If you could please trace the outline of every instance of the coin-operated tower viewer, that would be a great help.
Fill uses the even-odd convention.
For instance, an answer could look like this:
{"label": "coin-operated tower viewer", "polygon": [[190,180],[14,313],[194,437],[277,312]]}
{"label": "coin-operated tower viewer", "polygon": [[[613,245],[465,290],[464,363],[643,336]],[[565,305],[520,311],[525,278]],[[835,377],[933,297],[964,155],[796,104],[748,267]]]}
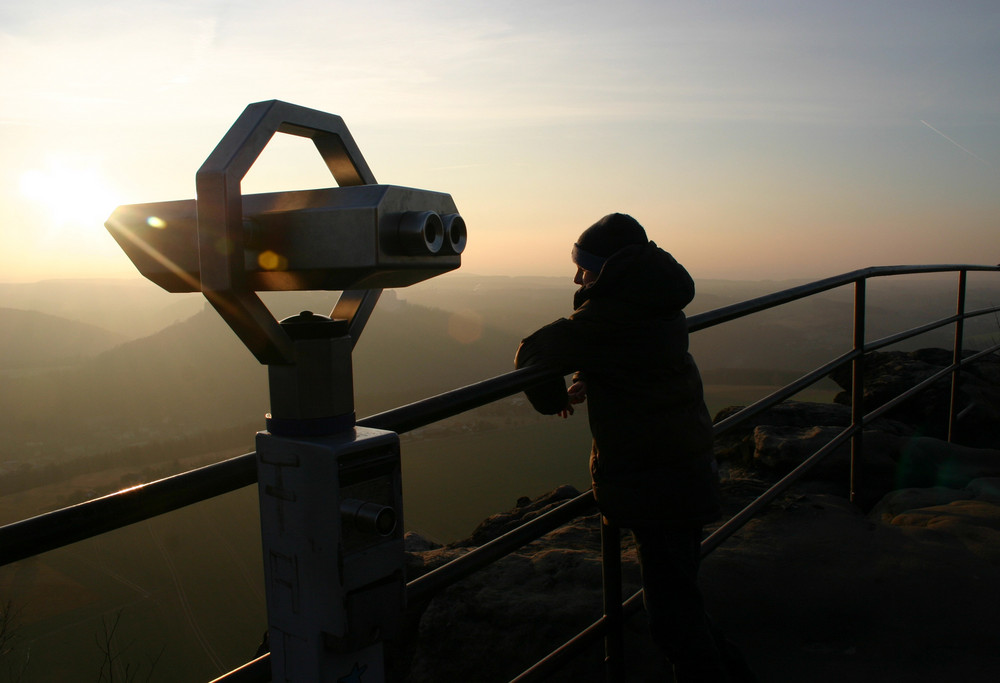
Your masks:
{"label": "coin-operated tower viewer", "polygon": [[[107,228],[143,275],[170,292],[200,291],[268,371],[271,412],[256,439],[261,525],[273,680],[312,683],[364,677],[366,683],[385,679],[383,641],[399,633],[405,601],[401,481],[399,439],[395,433],[355,425],[351,353],[383,287],[403,287],[459,267],[467,230],[449,194],[377,184],[341,117],[277,101],[250,104],[196,173],[197,199],[118,207],[107,221]],[[310,138],[337,182],[337,188],[242,196],[241,181],[276,132]],[[325,290],[342,292],[329,317],[307,311],[278,323],[255,292],[280,290]]]}

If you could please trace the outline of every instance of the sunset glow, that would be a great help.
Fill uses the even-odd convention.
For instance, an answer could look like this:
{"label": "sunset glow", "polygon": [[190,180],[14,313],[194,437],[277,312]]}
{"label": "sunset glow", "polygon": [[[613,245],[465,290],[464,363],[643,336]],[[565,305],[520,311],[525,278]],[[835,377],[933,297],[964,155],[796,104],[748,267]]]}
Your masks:
{"label": "sunset glow", "polygon": [[[247,104],[275,98],[342,116],[379,182],[449,192],[470,226],[463,273],[564,275],[570,270],[568,250],[578,233],[606,212],[623,211],[637,216],[654,239],[702,277],[773,279],[833,274],[875,264],[999,261],[995,238],[1000,215],[1000,107],[994,78],[1000,69],[1000,7],[992,4],[830,3],[772,0],[751,4],[629,0],[613,5],[583,0],[496,3],[431,0],[354,5],[293,0],[279,7],[255,1],[223,10],[207,4],[59,0],[59,10],[15,0],[0,15],[0,60],[18,67],[0,71],[0,231],[9,265],[1,277],[14,280],[93,275],[135,276],[135,271],[101,226],[117,204],[193,198],[195,172]],[[244,193],[330,185],[330,177],[308,140],[278,135],[244,181]]]}
{"label": "sunset glow", "polygon": [[24,171],[20,178],[20,190],[27,199],[42,206],[49,217],[48,225],[61,232],[91,232],[95,224],[102,223],[107,216],[108,208],[116,205],[118,198],[95,164],[83,165],[56,158],[48,160],[43,167]]}

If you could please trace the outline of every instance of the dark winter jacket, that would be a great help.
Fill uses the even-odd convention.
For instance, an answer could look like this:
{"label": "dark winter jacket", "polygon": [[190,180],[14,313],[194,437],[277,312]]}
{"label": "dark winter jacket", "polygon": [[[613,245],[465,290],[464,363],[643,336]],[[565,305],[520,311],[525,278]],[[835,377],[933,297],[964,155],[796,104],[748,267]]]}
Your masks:
{"label": "dark winter jacket", "polygon": [[[574,314],[545,326],[521,342],[515,361],[517,367],[544,363],[563,373],[574,372],[586,383],[589,420],[593,439],[590,465],[595,494],[604,515],[623,528],[649,522],[703,524],[717,517],[719,510],[718,485],[712,453],[712,428],[697,367],[688,351],[687,321],[681,311],[694,297],[694,284],[687,272],[672,256],[651,242],[644,246],[630,246],[609,258],[595,281],[576,292]],[[567,406],[566,385],[560,377],[533,386],[526,392],[533,406],[542,413],[555,414]]]}

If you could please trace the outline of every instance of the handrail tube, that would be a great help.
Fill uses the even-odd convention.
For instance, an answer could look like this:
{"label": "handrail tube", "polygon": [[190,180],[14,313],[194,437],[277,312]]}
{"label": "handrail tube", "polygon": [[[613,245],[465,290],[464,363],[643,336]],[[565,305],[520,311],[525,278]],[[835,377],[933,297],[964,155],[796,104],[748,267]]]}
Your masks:
{"label": "handrail tube", "polygon": [[865,344],[865,352],[874,351],[938,328],[954,323],[960,323],[968,319],[1000,311],[1000,305],[976,310],[960,315],[956,314],[892,335]]}
{"label": "handrail tube", "polygon": [[515,678],[511,679],[510,683],[531,683],[544,680],[550,676],[574,656],[585,646],[606,634],[608,626],[606,617],[602,616],[561,646],[523,672]]}
{"label": "handrail tube", "polygon": [[401,434],[517,393],[548,377],[561,374],[549,367],[537,365],[518,369],[501,375],[364,418],[358,421],[359,426],[391,430]]}
{"label": "handrail tube", "polygon": [[272,679],[272,674],[270,660],[270,653],[268,652],[241,666],[210,681],[210,683],[270,683]]}
{"label": "handrail tube", "polygon": [[864,416],[862,423],[866,425],[933,383],[943,378],[948,374],[986,355],[1000,350],[1000,343],[964,359],[959,364],[952,364],[929,376],[920,382]]}
{"label": "handrail tube", "polygon": [[985,356],[1000,351],[1000,344],[998,344],[975,353],[962,359],[958,364],[961,367],[968,365]]}
{"label": "handrail tube", "polygon": [[998,271],[998,266],[983,266],[938,264],[923,266],[885,266],[864,268],[762,296],[688,317],[688,332],[693,332],[754,313],[758,312],[855,282],[860,279],[898,275],[919,274],[965,270],[976,271]]}
{"label": "handrail tube", "polygon": [[129,488],[68,507],[49,512],[0,527],[0,566],[20,560],[172,511],[255,483],[257,479],[255,454],[246,454],[177,475]]}
{"label": "handrail tube", "polygon": [[706,556],[739,529],[747,521],[779,495],[789,488],[810,469],[849,439],[859,430],[861,426],[851,425],[843,430],[826,444],[797,466],[757,498],[728,520],[705,539],[702,543],[702,557]]}
{"label": "handrail tube", "polygon": [[[251,452],[230,459],[30,518],[0,528],[0,566],[154,517],[218,495],[231,492],[256,483],[256,453]],[[553,372],[537,366],[518,370],[412,404],[371,416],[358,421],[361,426],[390,429],[402,433],[468,409],[470,403],[481,405],[489,401],[476,396],[477,391],[487,392],[492,399],[514,394]]]}
{"label": "handrail tube", "polygon": [[601,533],[602,584],[603,612],[606,625],[604,666],[606,683],[621,683],[625,678],[625,655],[623,633],[624,617],[622,607],[621,529],[611,523],[602,514],[600,527]]}
{"label": "handrail tube", "polygon": [[[250,452],[225,461],[179,474],[137,487],[0,527],[0,566],[178,509],[192,503],[239,489],[256,482],[256,453]],[[482,404],[469,387],[478,387],[498,398],[516,393],[553,372],[537,366],[517,370],[462,388],[359,420],[359,425],[393,430],[402,433],[433,422],[433,415],[450,416]],[[891,266],[862,269],[689,317],[689,330],[694,331],[853,282],[861,277],[938,272],[954,270],[996,271],[996,266]],[[174,497],[174,489],[209,490],[214,492],[202,498],[191,496]],[[82,524],[63,514],[72,509],[83,518],[101,520],[100,524]],[[106,519],[104,511],[117,509],[123,521]],[[974,313],[980,315],[1000,309],[984,309]],[[253,470],[253,480],[241,475]],[[434,407],[424,408],[425,403]]]}
{"label": "handrail tube", "polygon": [[807,387],[822,379],[834,370],[852,360],[861,352],[852,350],[803,376],[792,383],[762,398],[748,406],[713,425],[713,435],[717,436],[731,428],[756,415],[774,406]]}
{"label": "handrail tube", "polygon": [[853,504],[856,500],[856,477],[859,469],[858,465],[862,452],[864,435],[861,426],[863,416],[864,378],[864,353],[866,332],[865,332],[867,312],[866,299],[867,279],[855,281],[853,321],[853,349],[861,352],[851,363],[851,424],[856,428],[851,439],[848,484],[849,499]]}
{"label": "handrail tube", "polygon": [[588,491],[527,522],[458,558],[427,573],[407,583],[407,599],[420,602],[429,599],[442,590],[502,557],[568,522],[596,505],[592,490]]}
{"label": "handrail tube", "polygon": [[993,313],[1000,311],[1000,306],[992,306],[984,308],[965,312],[964,317],[966,319],[976,317]]}
{"label": "handrail tube", "polygon": [[[14,562],[194,504],[257,483],[256,452],[251,452],[223,461],[127,489],[0,527],[0,566]],[[402,433],[523,390],[537,381],[553,374],[551,369],[534,366],[521,369],[359,420],[359,426],[387,429]]]}
{"label": "handrail tube", "polygon": [[864,348],[866,352],[874,351],[920,335],[956,322],[958,316],[953,315],[926,324],[921,326],[900,332],[865,344]]}
{"label": "handrail tube", "polygon": [[[961,270],[959,277],[959,289],[958,293],[956,315],[958,319],[955,326],[953,349],[953,364],[960,364],[964,341],[964,324],[965,320],[963,316],[965,311],[967,288],[967,271]],[[947,440],[950,444],[953,440],[957,409],[960,378],[957,370],[952,376],[948,413],[948,427]]]}
{"label": "handrail tube", "polygon": [[952,364],[930,375],[913,386],[873,410],[864,416],[862,424],[866,425],[871,421],[880,417],[932,384],[950,374],[959,367],[957,364]]}
{"label": "handrail tube", "polygon": [[713,326],[778,306],[851,283],[864,276],[858,274],[864,271],[853,271],[852,273],[836,276],[772,293],[702,313],[687,317],[688,329],[691,333]]}
{"label": "handrail tube", "polygon": [[[526,683],[544,680],[575,656],[586,647],[599,638],[606,635],[609,625],[607,618],[602,616],[558,648],[523,672],[509,683]],[[622,612],[623,620],[627,621],[643,608],[643,593],[640,589],[622,603]]]}

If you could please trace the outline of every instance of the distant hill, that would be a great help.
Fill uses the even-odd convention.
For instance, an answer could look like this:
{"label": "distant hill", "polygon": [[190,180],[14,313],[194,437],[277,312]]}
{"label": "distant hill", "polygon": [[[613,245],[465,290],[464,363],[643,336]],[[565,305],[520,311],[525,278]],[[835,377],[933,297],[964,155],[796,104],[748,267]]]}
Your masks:
{"label": "distant hill", "polygon": [[119,334],[129,340],[149,335],[175,322],[188,318],[203,307],[205,299],[199,294],[172,294],[141,278],[137,277],[132,279],[107,279],[49,280],[31,283],[0,283],[0,307],[37,311],[70,320],[87,323]]}
{"label": "distant hill", "polygon": [[123,335],[92,325],[34,311],[0,307],[0,370],[23,369],[58,366],[78,362],[112,348],[126,340]]}
{"label": "distant hill", "polygon": [[[269,404],[266,371],[213,310],[205,309],[193,316],[145,338],[124,343],[74,367],[7,377],[0,399],[0,424],[11,440],[0,446],[0,460],[34,453],[39,456],[128,446],[136,443],[165,441],[173,436],[227,428],[257,419],[262,429]],[[356,409],[361,417],[510,370],[517,338],[469,317],[398,301],[387,291],[368,324],[354,353]],[[311,309],[321,311],[332,302],[328,295],[297,298],[295,309],[326,300]],[[23,443],[33,444],[26,452]],[[247,433],[247,447],[253,437]]]}
{"label": "distant hill", "polygon": [[[7,439],[0,446],[0,460],[57,457],[168,439],[173,435],[215,431],[255,421],[261,426],[268,406],[266,373],[216,313],[198,296],[170,295],[142,282],[99,281],[0,285],[0,302],[8,302],[17,287],[30,300],[64,311],[68,302],[77,302],[86,320],[100,320],[109,331],[23,310],[0,318],[4,338],[4,391],[0,393],[0,425]],[[517,342],[539,326],[571,312],[573,286],[568,278],[483,277],[452,274],[407,288],[384,292],[354,352],[356,409],[361,417],[510,371]],[[691,348],[708,381],[718,384],[742,384],[809,371],[851,347],[853,292],[847,287],[692,335]],[[868,339],[950,315],[954,310],[954,280],[935,283],[872,283],[869,287]],[[715,308],[799,283],[746,283],[701,281],[689,314]],[[336,299],[336,293],[269,293],[262,296],[278,319],[305,309],[328,314]],[[911,348],[949,345],[953,332],[948,328],[910,343]],[[969,339],[1000,334],[994,317],[965,328]],[[970,291],[970,307],[1000,299],[997,287]],[[139,339],[121,332],[145,327],[155,329]],[[56,359],[77,359],[73,367],[53,368]],[[89,292],[92,299],[80,301],[81,292]],[[9,340],[17,340],[20,350],[14,352]]]}

